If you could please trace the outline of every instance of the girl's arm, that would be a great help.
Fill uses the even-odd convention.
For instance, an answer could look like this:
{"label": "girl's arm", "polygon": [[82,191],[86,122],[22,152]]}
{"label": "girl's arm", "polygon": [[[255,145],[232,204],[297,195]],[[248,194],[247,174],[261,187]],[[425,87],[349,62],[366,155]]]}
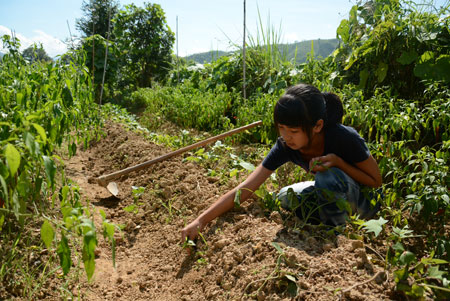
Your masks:
{"label": "girl's arm", "polygon": [[206,225],[212,220],[230,210],[234,207],[234,200],[236,191],[241,190],[241,196],[240,201],[243,202],[247,200],[254,191],[258,189],[261,184],[271,175],[272,171],[264,167],[260,164],[248,177],[246,180],[236,187],[222,196],[211,206],[181,231],[182,241],[184,242],[186,238],[193,239],[197,237],[199,232],[201,232]]}
{"label": "girl's arm", "polygon": [[[382,181],[381,174],[379,170],[378,165],[374,158],[371,156],[367,159],[361,162],[355,164],[355,166],[350,164],[346,162],[341,158],[334,154],[327,154],[327,155],[311,159],[310,164],[310,170],[317,172],[326,170],[328,168],[332,167],[336,167],[340,169],[353,179],[359,183],[371,187],[376,188],[382,185]],[[321,164],[314,164],[315,161],[319,161]]]}

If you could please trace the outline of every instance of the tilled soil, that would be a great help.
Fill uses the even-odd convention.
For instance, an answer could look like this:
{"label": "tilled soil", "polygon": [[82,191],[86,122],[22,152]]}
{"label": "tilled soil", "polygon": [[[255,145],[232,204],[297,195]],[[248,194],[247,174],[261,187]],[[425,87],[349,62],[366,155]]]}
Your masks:
{"label": "tilled soil", "polygon": [[[116,268],[113,267],[111,248],[108,242],[99,236],[95,273],[92,281],[83,285],[82,300],[239,300],[243,299],[272,300],[372,300],[391,299],[393,282],[382,269],[382,261],[371,248],[361,241],[348,239],[343,235],[336,236],[315,226],[298,230],[290,226],[294,221],[285,221],[278,211],[266,216],[257,202],[249,202],[217,219],[205,228],[202,238],[197,241],[197,248],[189,254],[180,244],[180,230],[216,200],[222,194],[238,183],[231,179],[225,184],[207,175],[207,171],[195,163],[182,161],[182,156],[175,157],[142,170],[116,179],[121,194],[115,198],[104,188],[96,184],[93,178],[149,160],[171,151],[148,141],[120,124],[110,123],[104,128],[108,136],[93,144],[87,151],[81,151],[67,162],[67,176],[79,184],[84,197],[98,210],[104,210],[109,221],[124,227],[121,232],[117,231]],[[133,195],[132,186],[146,188],[141,196]],[[101,229],[101,217],[95,217],[97,229]],[[137,210],[128,212],[123,209],[134,204]]]}

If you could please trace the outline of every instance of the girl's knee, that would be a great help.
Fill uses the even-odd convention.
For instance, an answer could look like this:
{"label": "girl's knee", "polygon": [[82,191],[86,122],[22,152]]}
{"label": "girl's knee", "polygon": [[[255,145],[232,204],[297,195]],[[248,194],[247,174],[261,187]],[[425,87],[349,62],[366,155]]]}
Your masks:
{"label": "girl's knee", "polygon": [[346,181],[347,176],[343,171],[336,167],[332,167],[322,172],[318,172],[315,176],[315,187],[320,188],[327,189],[333,191],[340,191],[345,192],[348,188],[347,179]]}
{"label": "girl's knee", "polygon": [[314,187],[314,181],[306,181],[304,182],[296,183],[282,188],[277,195],[277,198],[280,202],[282,208],[289,210],[293,209],[295,201],[298,197],[300,195],[303,193],[310,192]]}

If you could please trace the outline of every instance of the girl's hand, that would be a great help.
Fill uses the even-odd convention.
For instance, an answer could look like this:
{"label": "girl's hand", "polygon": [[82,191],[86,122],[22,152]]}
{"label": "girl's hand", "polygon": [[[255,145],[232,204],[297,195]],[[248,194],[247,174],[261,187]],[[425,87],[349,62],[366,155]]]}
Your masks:
{"label": "girl's hand", "polygon": [[333,167],[337,166],[340,164],[341,158],[334,154],[329,154],[320,157],[316,157],[310,160],[309,165],[309,167],[310,171],[315,172],[320,172],[325,171],[330,168]]}
{"label": "girl's hand", "polygon": [[186,238],[193,240],[197,237],[199,233],[204,227],[197,219],[195,220],[182,229],[181,234],[181,238],[183,244],[186,240]]}

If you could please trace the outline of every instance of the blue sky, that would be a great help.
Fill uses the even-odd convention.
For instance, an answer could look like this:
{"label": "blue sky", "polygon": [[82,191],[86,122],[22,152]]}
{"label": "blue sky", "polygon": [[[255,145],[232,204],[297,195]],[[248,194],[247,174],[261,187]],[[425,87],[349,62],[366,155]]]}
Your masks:
{"label": "blue sky", "polygon": [[[230,50],[230,43],[242,44],[243,10],[243,0],[167,0],[148,2],[160,4],[166,14],[166,20],[174,33],[176,29],[176,19],[178,15],[178,47],[180,56],[212,50]],[[264,28],[267,29],[267,23],[269,15],[271,25],[277,32],[281,32],[283,42],[291,42],[319,38],[326,39],[335,37],[336,29],[342,19],[347,18],[349,10],[357,0],[247,0],[247,28],[252,36],[256,36],[256,28],[258,24],[258,7]],[[22,49],[36,42],[42,43],[46,51],[52,56],[63,53],[66,49],[65,42],[70,37],[69,26],[73,36],[80,35],[75,26],[75,19],[82,17],[82,0],[0,0],[0,34],[10,34],[12,29],[22,42]],[[138,6],[143,6],[143,0],[120,0],[120,6],[133,3]],[[438,4],[448,3],[448,0],[436,0]]]}

